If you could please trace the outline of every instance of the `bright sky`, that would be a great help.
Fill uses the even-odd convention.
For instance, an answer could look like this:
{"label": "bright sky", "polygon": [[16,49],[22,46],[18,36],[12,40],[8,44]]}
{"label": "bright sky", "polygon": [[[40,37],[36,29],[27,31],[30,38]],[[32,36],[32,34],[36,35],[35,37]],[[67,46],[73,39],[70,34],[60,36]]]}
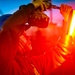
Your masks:
{"label": "bright sky", "polygon": [[[18,10],[19,6],[23,4],[27,4],[31,2],[33,0],[0,0],[0,15],[5,14],[11,14],[17,10]],[[71,5],[74,10],[75,8],[75,0],[52,0],[52,4],[59,6],[63,3],[66,4],[70,5],[70,7]],[[62,17],[59,11],[60,10],[56,10],[54,9],[52,16],[53,14],[53,20],[54,22],[58,22],[60,19],[60,21],[59,25],[61,23],[62,19]],[[49,10],[48,12],[45,12],[49,15],[47,16],[50,16]],[[56,14],[55,15],[55,13],[56,13]],[[58,16],[59,16],[59,17],[58,18]]]}
{"label": "bright sky", "polygon": [[[31,2],[33,0],[0,0],[0,9],[4,14],[9,13],[14,13],[12,12],[16,11],[16,8],[17,10],[19,6],[23,4],[27,4]],[[52,0],[52,3],[56,5],[59,5],[63,3],[70,3],[70,2],[74,3],[75,1],[75,0]]]}

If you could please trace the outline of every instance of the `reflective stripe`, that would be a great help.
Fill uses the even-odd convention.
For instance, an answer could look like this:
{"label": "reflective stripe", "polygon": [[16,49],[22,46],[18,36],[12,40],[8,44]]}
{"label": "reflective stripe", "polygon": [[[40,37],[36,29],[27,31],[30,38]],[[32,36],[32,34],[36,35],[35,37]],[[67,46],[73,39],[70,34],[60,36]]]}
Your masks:
{"label": "reflective stripe", "polygon": [[35,75],[40,75],[40,74],[37,70],[35,66],[32,64],[30,65],[32,65],[34,69],[33,70]]}

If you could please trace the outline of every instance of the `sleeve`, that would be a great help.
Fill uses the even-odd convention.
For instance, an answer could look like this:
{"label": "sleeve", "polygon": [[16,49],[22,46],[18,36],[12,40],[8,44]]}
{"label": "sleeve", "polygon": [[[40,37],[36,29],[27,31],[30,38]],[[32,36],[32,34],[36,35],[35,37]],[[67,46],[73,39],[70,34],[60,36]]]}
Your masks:
{"label": "sleeve", "polygon": [[[25,27],[25,23],[29,22],[28,21],[28,19],[31,13],[34,9],[35,8],[33,4],[29,3],[31,4],[25,5],[20,6],[19,10],[18,10],[4,22],[3,29],[4,30],[6,30],[11,29],[17,33],[18,33],[19,28],[21,31],[23,28],[23,31]],[[21,29],[21,27],[22,27],[22,28]]]}
{"label": "sleeve", "polygon": [[0,34],[0,75],[4,75],[4,74],[8,67],[12,62],[13,61],[17,51],[17,40],[16,35],[13,35],[15,34],[11,31],[9,31],[5,32],[7,31],[2,31]]}
{"label": "sleeve", "polygon": [[62,65],[62,63],[66,61],[67,58],[69,58],[71,53],[72,53],[73,47],[72,41],[72,37],[68,36],[65,36],[67,37],[63,39],[54,47],[50,48],[50,50],[46,52],[42,55],[41,56],[33,57],[31,60],[38,72],[42,75],[48,75],[52,72],[58,67]]}
{"label": "sleeve", "polygon": [[3,74],[7,72],[6,71],[9,65],[11,65],[11,63],[14,62],[12,61],[16,59],[14,58],[16,55],[19,42],[18,43],[19,39],[18,41],[19,37],[17,32],[16,34],[17,31],[15,31],[21,27],[18,25],[21,25],[27,22],[29,14],[33,11],[34,7],[32,4],[27,4],[29,5],[22,7],[24,8],[21,8],[17,11],[10,17],[6,20],[3,26],[3,29],[0,33],[0,75],[5,75]]}

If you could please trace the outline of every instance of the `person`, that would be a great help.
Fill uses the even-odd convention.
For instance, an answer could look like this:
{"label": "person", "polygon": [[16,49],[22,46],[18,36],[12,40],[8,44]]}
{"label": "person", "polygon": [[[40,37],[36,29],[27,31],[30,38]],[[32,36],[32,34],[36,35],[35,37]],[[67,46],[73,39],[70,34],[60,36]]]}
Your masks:
{"label": "person", "polygon": [[[56,44],[63,35],[61,34],[65,31],[63,30],[66,29],[66,25],[64,29],[62,28],[64,27],[60,27],[55,24],[50,24],[52,23],[48,24],[48,27],[44,28],[39,28],[37,27],[36,31],[32,34],[31,35],[31,40],[32,48],[31,55],[38,55],[42,54],[48,50],[49,50],[51,46],[52,48],[55,44],[56,46]],[[35,43],[36,43],[36,44],[35,45]],[[30,54],[30,53],[29,52],[29,54]]]}
{"label": "person", "polygon": [[[33,2],[27,5],[22,5],[19,10],[12,14],[4,23],[2,29],[0,33],[0,75],[49,75],[58,67],[62,65],[62,63],[66,60],[65,56],[66,56],[71,53],[71,52],[73,48],[73,46],[72,41],[70,36],[65,36],[66,38],[69,37],[69,40],[67,40],[68,44],[68,46],[65,42],[65,39],[61,39],[63,40],[59,42],[56,46],[52,48],[43,55],[38,56],[34,56],[30,58],[29,59],[26,55],[26,52],[32,49],[30,42],[30,41],[26,35],[24,34],[25,37],[21,36],[26,32],[24,31],[25,27],[25,23],[29,22],[31,25],[31,26],[35,25],[36,23],[34,24],[34,20],[32,25],[31,22],[32,24],[31,20],[28,19],[34,16],[31,15],[30,15],[34,10],[35,9],[39,7],[39,6],[42,7],[41,10],[47,9],[48,3],[43,0],[34,0]],[[66,5],[61,5],[60,10],[64,17],[65,17],[65,21],[67,21],[68,17],[64,16],[67,15],[67,12],[64,11],[69,11],[69,13],[72,9],[72,8]],[[41,18],[42,17],[44,19],[45,17],[45,21],[49,20],[48,19],[48,18],[45,14],[44,18],[43,16],[38,17],[37,18]],[[35,14],[34,18],[35,16],[35,20],[36,18],[36,16]],[[57,58],[56,56],[57,54]]]}

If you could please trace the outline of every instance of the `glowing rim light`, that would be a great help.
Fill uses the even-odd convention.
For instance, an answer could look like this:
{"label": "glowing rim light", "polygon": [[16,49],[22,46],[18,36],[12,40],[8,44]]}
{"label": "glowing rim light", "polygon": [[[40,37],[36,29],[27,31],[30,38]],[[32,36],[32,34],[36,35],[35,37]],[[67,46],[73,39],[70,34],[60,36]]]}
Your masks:
{"label": "glowing rim light", "polygon": [[74,31],[75,27],[75,10],[73,10],[73,14],[72,19],[70,26],[70,29],[68,34],[72,36],[74,36],[75,31],[74,33],[75,29]]}
{"label": "glowing rim light", "polygon": [[68,48],[69,44],[68,41],[70,40],[68,39],[72,39],[68,36],[70,36],[74,37],[75,35],[75,10],[73,10],[72,17],[69,30],[68,34],[65,39],[65,44]]}

